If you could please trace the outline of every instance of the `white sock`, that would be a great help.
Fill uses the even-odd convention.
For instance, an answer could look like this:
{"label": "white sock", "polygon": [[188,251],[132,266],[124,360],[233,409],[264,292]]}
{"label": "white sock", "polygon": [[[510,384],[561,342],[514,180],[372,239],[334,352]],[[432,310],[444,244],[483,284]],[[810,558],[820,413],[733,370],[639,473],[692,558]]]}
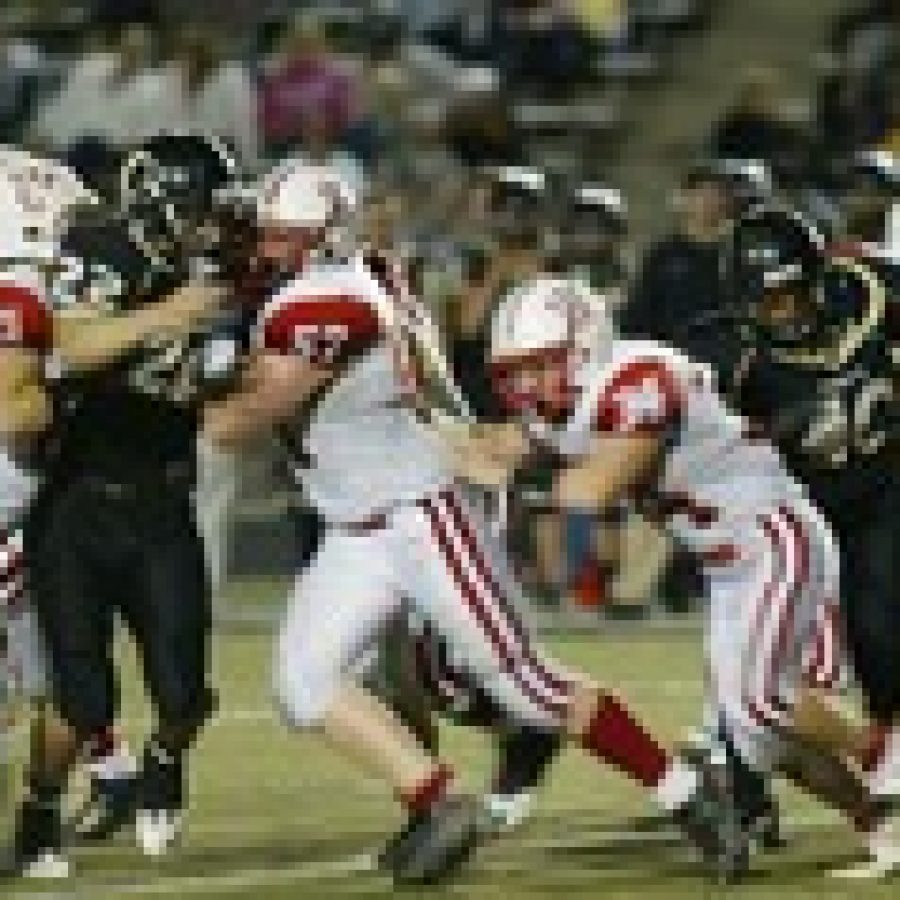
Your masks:
{"label": "white sock", "polygon": [[135,775],[138,769],[138,763],[136,759],[131,753],[127,744],[123,742],[110,753],[91,761],[88,768],[97,778],[110,780]]}
{"label": "white sock", "polygon": [[670,812],[676,810],[690,800],[698,787],[699,775],[696,770],[678,759],[673,759],[672,763],[661,780],[656,786],[655,795],[657,802],[663,809]]}
{"label": "white sock", "polygon": [[869,850],[872,861],[879,865],[894,867],[900,865],[900,821],[894,818],[890,818],[884,822],[873,832],[869,836]]}
{"label": "white sock", "polygon": [[879,797],[900,797],[900,728],[895,727],[887,737],[884,754],[879,762],[870,775],[869,788],[872,794]]}

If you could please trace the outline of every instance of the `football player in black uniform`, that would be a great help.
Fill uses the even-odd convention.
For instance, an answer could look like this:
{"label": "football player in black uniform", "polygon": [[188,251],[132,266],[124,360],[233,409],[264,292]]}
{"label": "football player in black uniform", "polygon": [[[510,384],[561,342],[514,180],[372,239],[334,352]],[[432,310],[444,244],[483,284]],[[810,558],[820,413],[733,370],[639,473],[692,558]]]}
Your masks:
{"label": "football player in black uniform", "polygon": [[47,453],[45,485],[29,532],[33,596],[51,659],[53,704],[74,737],[68,755],[38,761],[18,825],[19,867],[48,850],[60,850],[59,798],[72,757],[114,720],[119,702],[111,658],[114,614],[118,610],[140,647],[146,684],[157,712],[157,725],[145,748],[137,797],[139,837],[145,852],[161,853],[177,835],[183,798],[184,756],[215,703],[207,680],[208,594],[204,553],[194,524],[195,451],[198,413],[210,368],[210,323],[222,314],[223,289],[216,270],[222,268],[218,202],[235,175],[235,165],[223,147],[198,137],[165,135],[129,154],[122,167],[114,205],[75,220],[63,242],[63,256],[71,261],[56,297],[59,328],[55,423]]}
{"label": "football player in black uniform", "polygon": [[[878,734],[888,734],[900,721],[900,594],[896,566],[900,490],[895,461],[898,419],[895,317],[891,298],[882,280],[866,265],[850,259],[827,257],[824,240],[800,215],[784,210],[763,207],[750,211],[736,227],[729,248],[728,271],[747,316],[745,334],[747,348],[737,380],[738,407],[773,438],[836,532],[841,550],[842,584],[841,604],[853,665]],[[871,766],[868,791],[889,804],[900,791],[900,748],[895,730],[872,760],[868,735],[836,727],[833,742],[843,753]],[[873,826],[874,873],[900,866],[898,849],[879,849],[879,822]],[[823,722],[823,728],[835,727],[835,721]]]}

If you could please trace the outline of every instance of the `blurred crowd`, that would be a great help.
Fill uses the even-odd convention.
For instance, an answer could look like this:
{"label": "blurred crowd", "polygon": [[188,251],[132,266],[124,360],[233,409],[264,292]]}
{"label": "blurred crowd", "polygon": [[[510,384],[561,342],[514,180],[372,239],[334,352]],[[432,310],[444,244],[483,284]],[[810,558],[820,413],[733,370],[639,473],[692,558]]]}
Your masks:
{"label": "blurred crowd", "polygon": [[[62,154],[84,172],[102,169],[105,155],[156,132],[180,128],[213,132],[235,144],[249,171],[261,171],[298,146],[312,159],[337,166],[367,197],[364,239],[403,258],[422,296],[435,306],[447,330],[457,372],[479,412],[490,413],[482,366],[488,314],[502,289],[550,265],[579,272],[619,307],[622,331],[669,342],[729,373],[736,352],[723,325],[735,299],[722,276],[721,253],[730,225],[743,209],[760,199],[777,197],[816,219],[835,243],[855,243],[886,259],[900,255],[900,103],[900,1],[878,0],[857,4],[835,22],[820,58],[820,89],[801,117],[778,92],[778,73],[752,67],[736,100],[711,127],[673,196],[671,229],[636,258],[625,197],[597,176],[599,167],[582,142],[616,126],[623,101],[637,79],[658,76],[686,33],[708,26],[716,0],[410,0],[244,3],[40,0],[32,3],[9,2],[0,13],[0,139]],[[532,581],[596,600],[610,579],[602,564],[605,530],[590,516],[548,517],[528,539]],[[570,163],[556,171],[534,156],[549,132],[568,142]],[[669,576],[674,596],[691,594],[692,568],[675,554]],[[508,228],[488,214],[498,190],[515,197]]]}

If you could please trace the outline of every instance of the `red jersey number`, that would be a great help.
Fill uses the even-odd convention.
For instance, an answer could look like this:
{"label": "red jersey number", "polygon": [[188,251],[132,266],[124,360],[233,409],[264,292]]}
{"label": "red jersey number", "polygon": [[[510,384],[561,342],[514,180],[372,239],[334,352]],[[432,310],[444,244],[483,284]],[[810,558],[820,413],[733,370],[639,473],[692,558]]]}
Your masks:
{"label": "red jersey number", "polygon": [[263,339],[265,348],[274,352],[298,355],[315,365],[330,365],[337,361],[343,353],[355,347],[362,347],[376,339],[380,329],[377,314],[365,301],[339,296],[323,298],[302,299],[285,303],[273,311],[265,323]]}
{"label": "red jersey number", "polygon": [[295,353],[313,365],[326,366],[334,364],[338,359],[350,336],[349,328],[339,323],[310,323],[295,326],[293,332],[293,349]]}

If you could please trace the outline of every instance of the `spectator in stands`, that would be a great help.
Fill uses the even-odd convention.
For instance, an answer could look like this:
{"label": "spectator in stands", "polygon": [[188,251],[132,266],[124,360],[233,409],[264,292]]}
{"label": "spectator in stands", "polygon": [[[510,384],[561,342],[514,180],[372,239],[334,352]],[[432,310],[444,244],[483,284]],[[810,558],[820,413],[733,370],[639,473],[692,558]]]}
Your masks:
{"label": "spectator in stands", "polygon": [[168,123],[169,101],[164,74],[157,64],[157,36],[145,25],[135,24],[124,29],[118,37],[98,36],[94,45],[88,47],[84,55],[73,64],[58,93],[41,108],[29,129],[30,138],[36,143],[63,151],[80,139],[88,137],[121,144],[137,141],[154,133]]}
{"label": "spectator in stands", "polygon": [[555,0],[506,0],[491,4],[483,4],[480,9],[467,4],[428,32],[429,42],[458,61],[495,66],[508,85],[520,89],[558,95],[581,85],[593,78],[596,48],[593,36],[580,17]]}
{"label": "spectator in stands", "polygon": [[292,147],[301,146],[314,159],[325,159],[334,153],[344,133],[357,116],[357,92],[353,75],[332,49],[323,31],[314,20],[300,18],[288,32],[272,60],[268,64],[262,80],[260,113],[262,131],[268,156],[276,158]]}
{"label": "spectator in stands", "polygon": [[508,83],[558,96],[590,82],[594,74],[596,49],[593,37],[580,19],[555,0],[508,0],[499,6],[501,11],[493,41],[497,61]]}
{"label": "spectator in stands", "polygon": [[794,180],[803,174],[809,152],[809,140],[800,130],[786,120],[783,101],[778,94],[776,76],[770,70],[759,68],[750,71],[734,102],[714,131],[711,140],[711,152],[714,157],[733,159],[750,159],[766,162],[779,180]]}
{"label": "spectator in stands", "polygon": [[0,19],[0,141],[11,143],[17,139],[19,126],[29,117],[32,106],[41,88],[56,76],[56,67],[36,43],[8,33],[4,22]]}
{"label": "spectator in stands", "polygon": [[[252,170],[257,167],[259,160],[257,90],[248,67],[241,60],[223,58],[217,50],[217,35],[208,28],[192,26],[182,31],[166,73],[171,111],[168,117],[169,128],[175,123],[184,129],[215,135],[228,141],[238,152],[243,162]],[[167,123],[161,122],[159,127],[165,127]]]}
{"label": "spectator in stands", "polygon": [[[654,244],[644,258],[629,298],[620,314],[619,327],[626,336],[656,340],[670,345],[715,368],[726,387],[740,357],[739,336],[731,315],[729,290],[721,274],[720,256],[722,245],[741,197],[735,194],[733,181],[717,162],[698,164],[687,175],[676,197],[676,222],[671,234]],[[696,561],[684,548],[675,546],[668,563],[663,592],[672,608],[681,609],[702,593],[702,572]]]}
{"label": "spectator in stands", "polygon": [[654,244],[644,258],[629,298],[621,313],[620,327],[626,335],[657,340],[672,345],[698,359],[715,365],[724,376],[732,364],[733,349],[723,339],[723,327],[729,319],[729,298],[720,273],[721,242],[732,221],[733,199],[729,184],[716,164],[701,164],[690,171],[676,197],[676,223],[671,234]]}

